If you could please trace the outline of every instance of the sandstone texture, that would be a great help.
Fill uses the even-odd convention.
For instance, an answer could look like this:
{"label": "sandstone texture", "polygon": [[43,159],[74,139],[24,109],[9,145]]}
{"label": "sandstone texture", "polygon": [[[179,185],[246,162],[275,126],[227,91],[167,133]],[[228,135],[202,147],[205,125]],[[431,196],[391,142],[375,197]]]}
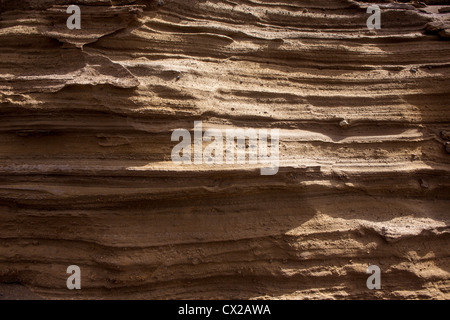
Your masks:
{"label": "sandstone texture", "polygon": [[[0,0],[0,283],[22,285],[44,299],[450,299],[450,25],[449,1],[381,2],[381,30],[369,30],[366,25],[368,1],[343,0],[197,0],[56,0]],[[194,121],[202,120],[204,128],[280,129],[280,167],[277,175],[261,176],[258,165],[175,165],[171,159],[173,129],[193,129]],[[67,290],[67,266],[78,265],[82,271],[82,290]],[[382,289],[370,291],[366,286],[368,265],[380,266]],[[78,5],[81,10],[81,29],[69,30],[66,25],[68,5]]]}

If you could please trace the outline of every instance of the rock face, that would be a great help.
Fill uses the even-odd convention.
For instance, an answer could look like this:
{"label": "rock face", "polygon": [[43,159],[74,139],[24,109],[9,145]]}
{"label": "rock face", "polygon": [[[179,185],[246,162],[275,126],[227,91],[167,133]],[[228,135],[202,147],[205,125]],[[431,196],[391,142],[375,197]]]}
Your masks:
{"label": "rock face", "polygon": [[[442,8],[413,4],[381,3],[381,30],[367,30],[367,2],[346,0],[214,1],[167,0],[159,1],[0,0],[0,283],[21,283],[45,298],[266,298],[311,299],[380,298],[450,298],[450,159],[447,135],[450,129],[450,42],[446,41],[449,12]],[[191,129],[197,119],[206,128],[280,129],[280,171],[275,175],[261,176],[258,165],[175,165],[171,159],[173,129]],[[381,270],[381,290],[369,290],[366,285],[368,265],[378,265]],[[67,290],[68,265],[81,267],[82,290]],[[66,7],[76,4],[81,8],[81,29],[68,30]],[[449,1],[427,1],[443,5]]]}

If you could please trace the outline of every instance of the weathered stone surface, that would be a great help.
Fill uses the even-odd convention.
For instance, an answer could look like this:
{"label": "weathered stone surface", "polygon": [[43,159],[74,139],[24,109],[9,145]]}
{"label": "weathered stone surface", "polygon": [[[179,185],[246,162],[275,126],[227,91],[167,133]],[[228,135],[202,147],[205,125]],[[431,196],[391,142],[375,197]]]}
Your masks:
{"label": "weathered stone surface", "polygon": [[[168,0],[158,7],[158,1],[1,1],[0,12],[0,282],[19,282],[45,298],[286,298],[290,299],[409,298],[450,299],[450,234],[449,230],[450,158],[443,145],[441,131],[450,131],[450,44],[436,35],[446,36],[444,15],[407,5],[382,7],[382,29],[369,32],[366,26],[368,3],[348,0],[286,1],[210,1]],[[275,176],[261,176],[257,165],[177,166],[171,162],[171,132],[178,128],[192,129],[194,120],[202,120],[205,128],[255,128],[280,129],[280,171]],[[82,30],[65,29],[65,6],[79,4],[82,11]],[[382,269],[382,290],[367,290],[365,269],[373,263]],[[66,290],[67,266],[78,265],[82,271],[82,291]]]}

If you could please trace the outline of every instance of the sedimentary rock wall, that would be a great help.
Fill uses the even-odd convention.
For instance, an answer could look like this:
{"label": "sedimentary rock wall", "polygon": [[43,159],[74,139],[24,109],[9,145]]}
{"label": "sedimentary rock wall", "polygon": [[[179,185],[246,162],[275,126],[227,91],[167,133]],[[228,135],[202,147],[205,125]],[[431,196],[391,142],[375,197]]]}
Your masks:
{"label": "sedimentary rock wall", "polygon": [[[416,3],[381,3],[381,30],[367,29],[367,2],[346,0],[152,1],[29,0],[25,1],[0,0],[0,283],[19,282],[45,298],[268,298],[308,299],[323,298],[450,298],[449,218],[450,204],[450,48],[447,6],[432,7]],[[279,169],[277,175],[260,175],[260,164],[178,165],[171,160],[173,130],[182,128],[193,131],[194,121],[203,121],[203,128],[279,129]],[[68,265],[78,265],[82,272],[82,289],[70,291],[66,286]],[[381,267],[382,290],[368,290],[366,269],[370,264]],[[67,6],[74,4],[81,8],[81,29],[67,29]],[[442,5],[448,1],[424,1]]]}

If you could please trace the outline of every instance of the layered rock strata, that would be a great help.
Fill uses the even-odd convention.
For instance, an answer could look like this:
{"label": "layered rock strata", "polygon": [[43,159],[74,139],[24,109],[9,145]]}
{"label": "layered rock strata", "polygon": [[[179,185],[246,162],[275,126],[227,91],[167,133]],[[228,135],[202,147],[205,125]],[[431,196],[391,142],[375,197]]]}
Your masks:
{"label": "layered rock strata", "polygon": [[[449,234],[450,192],[450,50],[448,1],[429,1],[425,4],[381,2],[381,30],[367,30],[368,2],[345,0],[151,1],[101,0],[17,1],[1,0],[0,11],[0,283],[20,283],[46,298],[324,299],[376,298],[391,299],[450,299],[450,238]],[[260,165],[176,165],[171,159],[173,129],[193,129],[194,121],[203,121],[203,128],[280,129],[280,166],[277,175],[260,176]],[[82,289],[70,291],[66,286],[68,265],[78,265],[82,271]],[[368,265],[380,266],[382,290],[369,290],[366,286]],[[81,30],[69,30],[66,25],[68,5],[81,7]]]}

